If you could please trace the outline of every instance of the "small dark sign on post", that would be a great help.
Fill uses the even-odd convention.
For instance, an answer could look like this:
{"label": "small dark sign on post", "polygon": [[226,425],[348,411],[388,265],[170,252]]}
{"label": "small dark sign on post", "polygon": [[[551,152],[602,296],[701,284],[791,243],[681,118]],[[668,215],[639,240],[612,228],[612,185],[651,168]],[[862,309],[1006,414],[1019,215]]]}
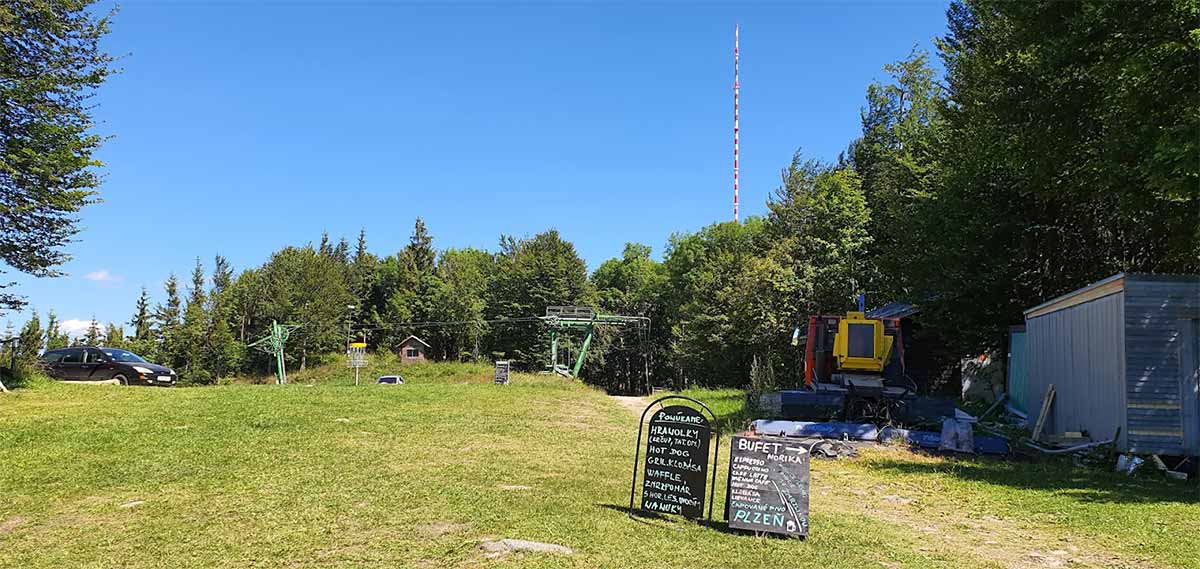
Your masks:
{"label": "small dark sign on post", "polygon": [[498,385],[507,385],[509,382],[510,362],[506,360],[499,360],[495,362],[495,370],[494,383]]}
{"label": "small dark sign on post", "polygon": [[[708,497],[710,519],[711,509],[710,481],[708,475],[710,442],[713,436],[712,425],[708,417],[695,408],[683,405],[661,406],[661,401],[669,399],[684,399],[698,404],[707,411],[707,407],[697,401],[685,397],[672,395],[658,399],[643,411],[642,420],[657,405],[645,429],[647,433],[644,464],[640,464],[635,456],[634,474],[630,496],[630,511],[634,509],[638,466],[643,466],[643,477],[641,491],[641,509],[649,512],[675,514],[695,519],[704,517],[704,506]],[[641,431],[640,427],[638,442],[640,455]],[[712,475],[715,479],[715,464]]]}
{"label": "small dark sign on post", "polygon": [[809,452],[793,441],[762,437],[736,437],[731,438],[729,478],[727,487],[726,516],[730,528],[800,537],[808,535]]}

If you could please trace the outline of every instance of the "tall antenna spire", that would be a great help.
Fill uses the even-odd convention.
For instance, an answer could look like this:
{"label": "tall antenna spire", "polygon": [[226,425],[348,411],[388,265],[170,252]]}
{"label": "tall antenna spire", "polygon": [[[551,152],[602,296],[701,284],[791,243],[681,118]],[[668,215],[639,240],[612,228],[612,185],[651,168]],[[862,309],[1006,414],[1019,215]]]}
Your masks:
{"label": "tall antenna spire", "polygon": [[734,74],[733,95],[734,105],[733,110],[734,114],[733,131],[733,218],[736,224],[739,220],[739,188],[738,184],[739,170],[739,92],[740,88],[739,77],[739,25],[735,24],[734,59]]}

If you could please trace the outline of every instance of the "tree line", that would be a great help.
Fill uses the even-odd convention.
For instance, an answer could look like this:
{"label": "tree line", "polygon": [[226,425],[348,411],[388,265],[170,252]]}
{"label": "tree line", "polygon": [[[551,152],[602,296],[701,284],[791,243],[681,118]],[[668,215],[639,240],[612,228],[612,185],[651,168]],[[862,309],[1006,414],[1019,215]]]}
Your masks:
{"label": "tree line", "polygon": [[[382,257],[368,250],[364,233],[352,247],[345,239],[282,249],[261,266],[236,272],[218,255],[207,268],[198,261],[184,289],[172,276],[156,305],[145,290],[125,330],[114,324],[88,332],[92,338],[121,344],[173,366],[190,381],[203,383],[239,373],[268,373],[269,358],[246,348],[274,322],[302,325],[288,345],[287,362],[302,367],[343,348],[349,329],[378,349],[391,349],[411,333],[424,338],[436,359],[507,358],[529,370],[549,364],[548,334],[537,322],[504,322],[506,318],[542,315],[547,305],[585,305],[607,313],[649,316],[646,328],[599,330],[583,376],[614,391],[640,391],[652,385],[747,385],[752,367],[786,383],[798,380],[799,355],[789,342],[790,333],[811,314],[844,312],[861,293],[874,305],[897,299],[921,306],[921,339],[937,347],[938,381],[951,383],[958,359],[991,350],[1003,355],[1007,326],[1022,322],[1022,309],[1119,271],[1194,273],[1200,269],[1200,59],[1195,3],[1011,2],[968,0],[949,5],[946,34],[934,43],[945,72],[937,72],[924,50],[884,67],[888,79],[867,86],[859,135],[833,163],[807,159],[799,151],[784,168],[765,215],[672,235],[658,261],[645,244],[627,244],[623,254],[589,271],[571,244],[552,229],[529,238],[502,236],[496,250],[438,249],[419,218],[406,247]],[[42,347],[65,340],[33,318],[18,335],[43,338]],[[578,337],[570,337],[563,352],[573,355]]]}

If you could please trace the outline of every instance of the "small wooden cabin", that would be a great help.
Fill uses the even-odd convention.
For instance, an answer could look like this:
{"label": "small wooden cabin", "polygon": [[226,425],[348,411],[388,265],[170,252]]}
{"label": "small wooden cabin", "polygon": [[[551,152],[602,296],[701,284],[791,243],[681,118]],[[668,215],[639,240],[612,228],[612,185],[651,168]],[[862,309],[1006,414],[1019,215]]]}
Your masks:
{"label": "small wooden cabin", "polygon": [[426,355],[427,350],[432,347],[428,343],[414,335],[410,335],[399,344],[397,351],[401,363],[415,363],[428,361]]}

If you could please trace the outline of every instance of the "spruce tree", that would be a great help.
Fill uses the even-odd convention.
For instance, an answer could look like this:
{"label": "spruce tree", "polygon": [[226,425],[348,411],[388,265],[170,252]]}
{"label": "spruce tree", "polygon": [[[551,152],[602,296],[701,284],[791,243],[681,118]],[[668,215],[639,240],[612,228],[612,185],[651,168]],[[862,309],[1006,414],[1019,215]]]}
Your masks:
{"label": "spruce tree", "polygon": [[101,330],[100,332],[99,324],[94,315],[93,315],[88,328],[82,340],[82,344],[88,346],[98,346],[101,338]]}
{"label": "spruce tree", "polygon": [[150,298],[147,288],[143,286],[135,308],[135,313],[130,322],[130,325],[133,330],[133,335],[135,340],[143,341],[149,339],[151,334],[151,329]]}
{"label": "spruce tree", "polygon": [[211,378],[208,362],[208,332],[209,322],[205,304],[207,296],[205,290],[205,279],[203,267],[198,257],[192,275],[188,298],[185,308],[180,333],[180,353],[184,370],[184,380],[196,383],[207,383]]}
{"label": "spruce tree", "polygon": [[178,278],[172,273],[164,284],[164,290],[166,294],[165,302],[156,306],[154,313],[155,330],[159,340],[157,357],[163,364],[173,367],[181,367],[181,357],[179,351],[179,334],[182,302],[179,296]]}
{"label": "spruce tree", "polygon": [[232,281],[232,276],[233,270],[226,258],[218,254],[214,260],[214,267],[212,279],[213,287],[212,295],[215,296],[221,294],[228,288]]}
{"label": "spruce tree", "polygon": [[[92,96],[113,70],[112,57],[103,51],[100,40],[107,34],[110,14],[91,5],[93,0],[77,0],[68,2],[10,1],[0,3],[0,264],[37,277],[58,276],[56,268],[70,258],[62,249],[78,232],[78,211],[91,202],[102,180],[95,154],[105,137],[94,130]],[[18,308],[25,303],[21,296],[7,292],[8,281],[0,282],[0,309]]]}
{"label": "spruce tree", "polygon": [[426,274],[432,271],[435,264],[436,254],[432,245],[432,238],[429,234],[425,222],[419,216],[415,221],[413,233],[410,238],[410,242],[406,249],[412,271],[418,275]]}
{"label": "spruce tree", "polygon": [[51,309],[48,314],[48,318],[45,336],[45,347],[47,350],[67,347],[70,341],[67,335],[62,333],[56,313]]}
{"label": "spruce tree", "polygon": [[18,352],[17,355],[19,360],[25,365],[32,365],[36,360],[37,356],[43,345],[43,332],[41,328],[40,319],[38,312],[33,310],[29,321],[25,324],[20,333],[17,348]]}
{"label": "spruce tree", "polygon": [[328,231],[324,231],[322,234],[320,244],[318,248],[318,253],[324,257],[333,257],[333,249],[330,243]]}
{"label": "spruce tree", "polygon": [[345,237],[343,236],[333,251],[333,257],[344,265],[349,263],[349,244]]}
{"label": "spruce tree", "polygon": [[208,323],[208,367],[214,379],[219,379],[239,366],[242,358],[243,348],[235,341],[230,324],[230,302],[232,278],[232,268],[223,256],[217,255],[214,260],[214,270],[212,278],[212,288],[209,295]]}
{"label": "spruce tree", "polygon": [[107,347],[122,349],[127,347],[125,338],[123,328],[114,323],[109,322],[106,327],[103,340],[103,344]]}
{"label": "spruce tree", "polygon": [[354,262],[357,263],[365,257],[368,253],[365,236],[365,229],[360,229],[360,233],[357,240],[354,258]]}

